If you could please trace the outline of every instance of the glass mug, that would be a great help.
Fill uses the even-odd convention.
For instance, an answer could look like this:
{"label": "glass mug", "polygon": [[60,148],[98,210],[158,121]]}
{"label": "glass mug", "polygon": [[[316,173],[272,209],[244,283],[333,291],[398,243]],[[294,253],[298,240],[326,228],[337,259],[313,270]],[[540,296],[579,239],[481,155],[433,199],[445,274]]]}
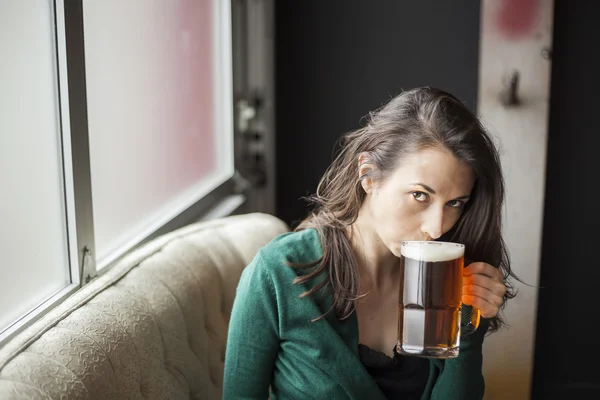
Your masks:
{"label": "glass mug", "polygon": [[399,299],[398,310],[397,353],[407,355],[444,359],[458,357],[461,331],[461,317],[469,317],[464,329],[474,331],[479,326],[480,312],[474,307],[469,315],[461,316],[462,304],[462,285],[465,245],[456,243],[429,241],[406,241],[401,244]]}

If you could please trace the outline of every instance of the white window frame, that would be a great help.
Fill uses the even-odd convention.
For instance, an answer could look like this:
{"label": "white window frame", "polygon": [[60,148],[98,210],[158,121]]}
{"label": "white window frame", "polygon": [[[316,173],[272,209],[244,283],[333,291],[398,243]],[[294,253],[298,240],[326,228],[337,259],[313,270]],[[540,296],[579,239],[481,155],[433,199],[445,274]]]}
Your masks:
{"label": "white window frame", "polygon": [[[213,190],[206,189],[199,200],[180,210],[175,210],[170,218],[129,243],[112,256],[106,266],[98,272],[96,267],[93,218],[86,90],[85,49],[83,23],[83,0],[55,0],[51,2],[54,13],[55,50],[57,67],[60,108],[59,112],[63,171],[63,185],[66,209],[69,264],[71,283],[66,287],[30,311],[0,333],[0,348],[17,335],[96,277],[107,272],[126,255],[136,248],[165,233],[197,221],[221,217],[235,212],[244,202],[247,185],[234,168],[218,181],[225,181]],[[216,116],[216,129],[222,132],[229,132],[225,145],[231,150],[228,156],[232,166],[234,158],[234,135],[232,14],[232,0],[213,0],[213,17],[218,23],[217,45],[212,48],[219,53],[212,55],[218,82],[213,91],[220,111]]]}

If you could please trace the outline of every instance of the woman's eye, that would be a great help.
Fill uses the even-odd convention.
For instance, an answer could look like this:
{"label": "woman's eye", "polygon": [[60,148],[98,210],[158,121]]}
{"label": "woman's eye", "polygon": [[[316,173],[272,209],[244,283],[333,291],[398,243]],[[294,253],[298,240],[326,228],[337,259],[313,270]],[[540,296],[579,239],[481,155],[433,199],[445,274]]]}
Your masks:
{"label": "woman's eye", "polygon": [[448,205],[449,206],[455,208],[461,208],[464,204],[464,202],[460,200],[452,200],[447,203]]}
{"label": "woman's eye", "polygon": [[415,199],[416,200],[420,202],[424,202],[428,201],[428,196],[426,193],[416,191],[418,192],[413,192],[412,194]]}

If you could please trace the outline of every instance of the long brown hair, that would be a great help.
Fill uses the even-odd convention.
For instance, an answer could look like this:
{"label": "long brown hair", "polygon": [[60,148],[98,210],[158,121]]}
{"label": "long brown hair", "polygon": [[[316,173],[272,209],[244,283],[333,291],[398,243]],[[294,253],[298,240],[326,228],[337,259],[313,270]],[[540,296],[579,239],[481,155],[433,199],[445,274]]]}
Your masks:
{"label": "long brown hair", "polygon": [[[296,268],[308,268],[307,273],[297,277],[294,283],[305,283],[326,272],[327,279],[302,294],[306,297],[320,290],[329,290],[333,298],[333,309],[339,319],[345,319],[353,313],[360,296],[358,266],[345,230],[355,222],[366,195],[360,184],[358,169],[358,156],[366,152],[376,168],[368,176],[377,179],[383,179],[396,168],[406,155],[426,148],[441,147],[449,150],[461,161],[470,165],[477,177],[471,196],[459,220],[451,230],[439,239],[466,244],[465,259],[486,262],[501,269],[507,289],[501,309],[503,309],[507,299],[514,297],[514,290],[508,279],[512,274],[506,246],[501,234],[502,212],[505,190],[499,155],[492,140],[476,116],[453,95],[438,89],[425,87],[402,92],[378,110],[369,114],[364,127],[346,134],[340,139],[336,157],[323,176],[314,195],[308,198],[312,208],[310,215],[299,224],[295,231],[313,227],[317,229],[322,247],[322,258],[306,265],[295,265]],[[500,314],[490,320],[490,332],[498,330],[504,323]]]}

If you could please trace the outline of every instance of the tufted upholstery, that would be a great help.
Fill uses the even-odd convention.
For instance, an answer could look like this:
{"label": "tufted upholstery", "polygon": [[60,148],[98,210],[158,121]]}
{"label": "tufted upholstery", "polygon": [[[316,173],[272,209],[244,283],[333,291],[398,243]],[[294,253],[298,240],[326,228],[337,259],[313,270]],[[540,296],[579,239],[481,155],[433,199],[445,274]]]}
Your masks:
{"label": "tufted upholstery", "polygon": [[110,270],[75,294],[9,343],[0,350],[0,399],[220,399],[228,319],[240,274],[259,248],[287,228],[283,222],[267,214],[245,214],[191,225],[158,238],[135,251]]}

